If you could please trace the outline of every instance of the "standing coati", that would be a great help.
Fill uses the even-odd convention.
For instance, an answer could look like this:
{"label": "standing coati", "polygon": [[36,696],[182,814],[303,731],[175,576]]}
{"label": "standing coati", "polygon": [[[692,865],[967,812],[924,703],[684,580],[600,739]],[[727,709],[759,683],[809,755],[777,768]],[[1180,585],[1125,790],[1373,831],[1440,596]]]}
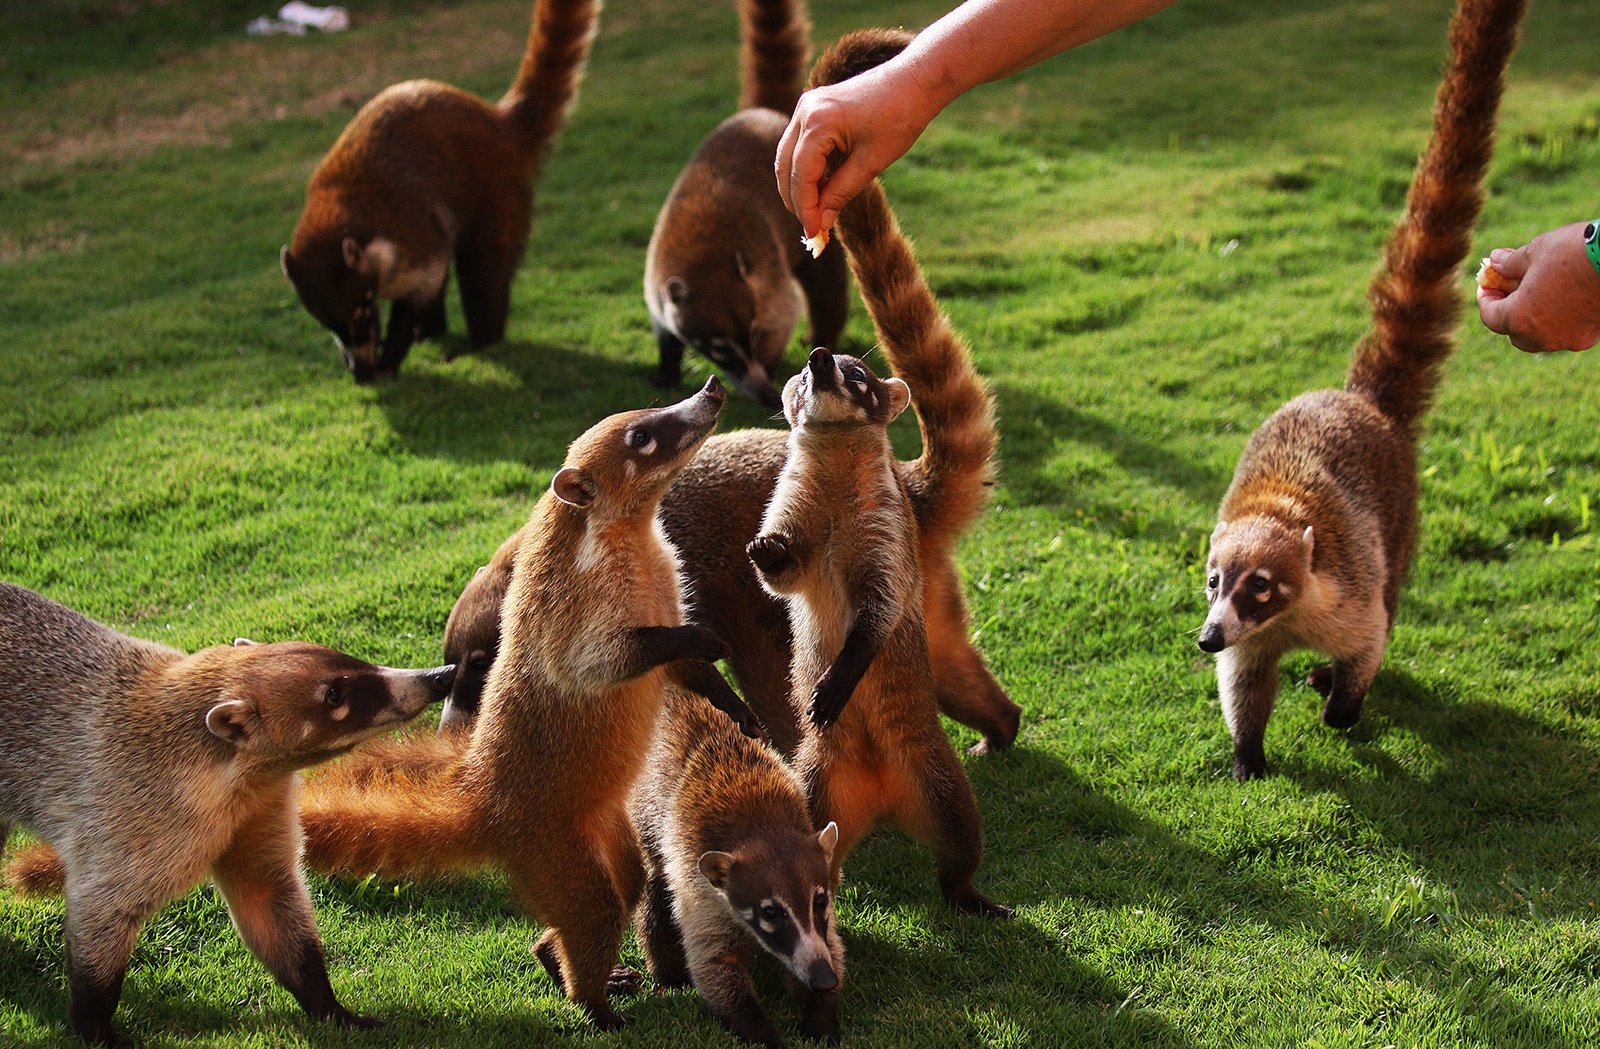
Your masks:
{"label": "standing coati", "polygon": [[742,33],[740,111],[720,124],[702,143],[674,184],[659,215],[647,251],[643,293],[659,348],[658,385],[677,386],[686,344],[713,361],[743,392],[771,407],[780,402],[771,376],[782,362],[802,308],[801,291],[809,311],[809,343],[835,349],[848,315],[848,284],[843,253],[835,246],[814,259],[805,249],[772,175],[773,156],[799,95],[808,54],[810,27],[803,0],[738,0]]}
{"label": "standing coati", "polygon": [[675,987],[693,983],[715,1015],[741,1039],[769,1046],[781,1046],[782,1039],[762,1009],[749,972],[754,959],[763,950],[781,962],[791,991],[802,1004],[802,1034],[838,1043],[838,1009],[844,954],[834,919],[830,862],[839,835],[836,824],[815,830],[801,783],[768,747],[743,736],[699,695],[669,689],[653,748],[630,806],[644,851],[646,880],[637,920],[640,943],[658,985]]}
{"label": "standing coati", "polygon": [[[622,1023],[606,1001],[607,984],[629,916],[644,882],[639,846],[625,807],[651,741],[668,679],[714,694],[722,679],[708,662],[726,654],[723,642],[703,627],[684,625],[678,563],[657,522],[657,505],[669,482],[711,431],[726,396],[714,376],[700,393],[672,407],[612,415],[579,437],[529,519],[502,615],[503,650],[490,672],[474,731],[406,741],[334,766],[309,784],[302,807],[308,863],[319,870],[404,877],[439,876],[493,866],[505,871],[521,904],[548,927],[534,951],[558,985],[603,1028]],[[744,717],[736,696],[722,683],[722,704]]]}
{"label": "standing coati", "polygon": [[364,1028],[377,1023],[345,1010],[331,988],[307,889],[299,871],[298,770],[331,757],[413,716],[448,691],[453,667],[413,672],[379,667],[326,648],[298,642],[211,647],[193,655],[124,635],[19,586],[0,582],[0,851],[14,824],[31,829],[48,843],[19,857],[13,878],[27,891],[65,887],[71,1027],[91,1043],[119,1043],[112,1024],[127,966],[141,926],[157,909],[209,876],[221,891],[244,942],[310,1015]]}
{"label": "standing coati", "polygon": [[[1018,730],[1021,711],[995,680],[968,635],[968,614],[954,557],[956,542],[980,515],[990,490],[998,435],[989,394],[963,343],[938,305],[877,182],[867,185],[840,217],[838,231],[889,366],[917,390],[915,409],[925,445],[921,458],[894,464],[909,493],[918,528],[924,591],[922,603],[940,711],[984,734],[976,750],[1010,745]],[[786,609],[761,587],[744,549],[756,532],[786,457],[786,436],[778,429],[748,429],[712,437],[668,490],[661,515],[689,579],[689,616],[729,641],[731,669],[780,752],[792,753],[802,735],[789,699],[790,641]],[[879,32],[857,46],[869,61],[884,61],[911,39],[908,34]],[[824,58],[811,78],[813,85],[854,71]],[[499,607],[478,595],[472,607]],[[480,576],[473,587],[494,585],[498,580]],[[464,594],[451,621],[468,601]]]}
{"label": "standing coati", "polygon": [[791,697],[807,723],[794,763],[810,801],[815,822],[837,822],[839,839],[831,861],[835,875],[852,846],[884,816],[892,819],[935,852],[941,891],[958,910],[1008,918],[1012,912],[980,895],[971,882],[982,857],[982,828],[973,791],[940,724],[921,609],[922,591],[915,520],[905,488],[894,469],[887,424],[907,407],[911,393],[898,377],[880,381],[859,359],[818,349],[784,388],[784,412],[791,425],[788,458],[749,554],[767,590],[787,601],[794,643]]}
{"label": "standing coati", "polygon": [[1404,216],[1392,232],[1381,268],[1370,287],[1374,326],[1355,349],[1345,389],[1307,393],[1281,408],[1251,436],[1222,503],[1207,565],[1208,615],[1198,640],[1201,650],[1218,653],[1219,692],[1234,745],[1234,777],[1259,777],[1265,770],[1263,735],[1276,697],[1279,659],[1288,649],[1309,648],[1333,657],[1307,681],[1326,698],[1322,719],[1333,728],[1353,725],[1381,661],[1415,545],[1418,491],[1415,452],[1416,433],[1449,352],[1461,300],[1455,284],[1482,201],[1481,184],[1492,153],[1498,102],[1526,0],[1462,0],[1451,27],[1452,60],[1437,95],[1433,136],[1412,180]]}
{"label": "standing coati", "polygon": [[[436,337],[446,331],[445,294],[449,265],[454,259],[470,344],[475,347],[501,342],[508,316],[512,281],[531,226],[533,188],[575,94],[598,19],[600,0],[536,0],[526,51],[513,85],[497,106],[444,83],[418,79],[387,87],[361,109],[311,175],[305,208],[279,261],[306,309],[334,334],[357,382],[396,373],[414,340]],[[394,300],[386,336],[380,331],[379,299]]]}

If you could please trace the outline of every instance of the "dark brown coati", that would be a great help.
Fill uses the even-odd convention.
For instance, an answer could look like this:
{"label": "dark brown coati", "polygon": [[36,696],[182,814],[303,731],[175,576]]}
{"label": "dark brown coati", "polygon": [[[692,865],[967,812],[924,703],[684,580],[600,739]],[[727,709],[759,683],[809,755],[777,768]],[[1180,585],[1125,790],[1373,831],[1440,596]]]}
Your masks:
{"label": "dark brown coati", "polygon": [[702,143],[669,192],[648,247],[643,293],[659,348],[658,385],[677,386],[686,345],[713,361],[743,392],[771,407],[779,403],[772,376],[783,361],[804,303],[809,313],[809,344],[836,348],[848,314],[846,262],[836,247],[811,257],[777,190],[771,169],[779,140],[801,91],[811,31],[803,0],[739,0],[742,35],[740,111],[723,122]]}
{"label": "dark brown coati", "polygon": [[658,985],[676,987],[693,983],[716,1016],[743,1041],[778,1047],[783,1041],[762,1008],[749,972],[755,959],[764,951],[782,964],[790,991],[802,1005],[802,1035],[838,1043],[838,1006],[844,968],[843,949],[834,919],[831,861],[839,830],[833,823],[816,831],[800,781],[767,746],[744,736],[700,695],[669,689],[653,749],[630,805],[645,856],[645,891],[636,916],[640,943]]}
{"label": "dark brown coati", "polygon": [[1223,710],[1234,744],[1234,777],[1242,779],[1265,773],[1264,732],[1275,700],[1280,656],[1291,649],[1310,648],[1333,658],[1307,680],[1326,700],[1322,720],[1335,728],[1354,724],[1382,659],[1416,541],[1418,488],[1415,451],[1418,429],[1453,345],[1452,332],[1461,306],[1457,278],[1482,201],[1482,181],[1492,154],[1497,108],[1526,0],[1462,0],[1450,30],[1452,56],[1436,100],[1433,136],[1411,183],[1405,214],[1394,229],[1369,292],[1374,326],[1355,349],[1345,389],[1308,393],[1279,408],[1250,438],[1222,503],[1207,565],[1208,615],[1198,640],[1202,650],[1219,653],[1217,671]]}
{"label": "dark brown coati", "polygon": [[448,690],[453,668],[419,671],[382,668],[320,646],[296,642],[213,647],[189,656],[167,646],[131,638],[21,587],[0,582],[0,850],[14,825],[29,828],[47,843],[24,851],[12,866],[12,881],[25,893],[65,889],[71,1028],[91,1043],[120,1044],[112,1023],[130,956],[142,925],[157,909],[208,877],[215,882],[245,943],[309,1014],[351,1026],[374,1026],[338,1003],[330,984],[308,893],[299,869],[298,772],[413,717]]}
{"label": "dark brown coati", "polygon": [[456,678],[441,714],[440,729],[469,727],[478,709],[489,671],[500,644],[500,612],[508,588],[523,530],[519,529],[498,548],[487,564],[479,568],[452,607],[444,631],[444,652],[456,654],[445,661],[458,666]]}
{"label": "dark brown coati", "polygon": [[[983,734],[978,750],[1010,745],[1018,730],[1021,711],[991,674],[969,637],[967,609],[954,556],[956,543],[981,513],[991,488],[998,435],[988,388],[973,366],[969,350],[942,312],[877,182],[865,188],[840,217],[838,231],[890,368],[913,386],[924,447],[919,459],[895,463],[917,518],[924,589],[922,605],[941,712]],[[756,533],[786,457],[786,435],[780,430],[752,428],[712,437],[672,485],[662,503],[662,521],[681,558],[689,583],[689,615],[729,641],[731,666],[747,699],[781,752],[792,753],[802,735],[789,700],[790,631],[784,606],[762,589],[744,550]],[[866,48],[869,58],[882,62],[911,38],[904,34],[878,33]]]}
{"label": "dark brown coati", "polygon": [[[604,419],[575,441],[524,531],[502,616],[503,650],[492,666],[474,731],[404,741],[332,767],[309,784],[302,806],[308,864],[325,871],[423,879],[491,867],[506,871],[519,902],[547,928],[534,951],[557,984],[603,1028],[622,1023],[605,998],[619,943],[644,881],[638,842],[625,807],[650,746],[668,680],[718,695],[705,678],[722,679],[708,662],[726,654],[723,642],[704,627],[685,625],[677,561],[656,520],[660,495],[712,430],[725,395],[714,377],[699,394],[668,408],[624,413]],[[723,683],[721,703],[737,717],[748,714]]]}
{"label": "dark brown coati", "polygon": [[923,616],[917,529],[906,488],[896,472],[887,427],[911,399],[906,383],[896,377],[881,381],[857,358],[813,350],[806,369],[785,384],[784,409],[791,426],[787,461],[748,554],[766,588],[787,602],[794,644],[791,692],[796,711],[803,712],[804,736],[793,759],[817,823],[837,822],[840,837],[832,858],[835,875],[852,846],[882,818],[891,819],[935,852],[941,892],[960,911],[1008,918],[1012,912],[981,895],[972,884],[983,852],[981,821],[972,789],[940,724]]}
{"label": "dark brown coati", "polygon": [[[509,311],[511,284],[531,227],[533,189],[576,92],[597,23],[600,0],[536,0],[525,54],[510,90],[496,106],[447,84],[425,80],[406,81],[383,90],[361,109],[311,175],[304,210],[279,261],[308,312],[333,333],[357,382],[396,373],[414,340],[434,338],[446,331],[445,296],[448,271],[454,261],[470,345],[476,348],[502,341]],[[386,335],[381,329],[379,299],[393,301]]]}

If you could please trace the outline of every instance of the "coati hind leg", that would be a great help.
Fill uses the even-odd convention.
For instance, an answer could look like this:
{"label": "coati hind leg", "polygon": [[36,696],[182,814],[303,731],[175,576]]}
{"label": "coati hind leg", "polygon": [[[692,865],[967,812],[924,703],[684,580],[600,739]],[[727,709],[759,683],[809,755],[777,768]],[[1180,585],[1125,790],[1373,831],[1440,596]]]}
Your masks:
{"label": "coati hind leg", "polygon": [[456,271],[469,343],[474,348],[496,344],[503,340],[509,312],[512,280],[521,255],[521,243],[481,237],[462,240],[456,254]]}
{"label": "coati hind leg", "polygon": [[848,316],[849,298],[848,261],[842,248],[836,239],[817,259],[804,258],[794,273],[806,297],[809,322],[807,350],[820,347],[836,353]]}
{"label": "coati hind leg", "polygon": [[938,739],[929,739],[910,748],[922,757],[913,774],[919,778],[900,798],[895,817],[912,836],[929,847],[935,855],[940,888],[947,901],[961,912],[992,918],[1011,918],[1012,909],[994,902],[978,892],[973,883],[983,855],[983,834],[975,794],[942,730],[933,726]]}
{"label": "coati hind leg", "polygon": [[1233,740],[1234,754],[1233,776],[1238,781],[1265,775],[1264,733],[1273,708],[1278,685],[1277,678],[1280,655],[1278,649],[1246,644],[1231,646],[1217,656],[1217,673],[1223,714]]}
{"label": "coati hind leg", "polygon": [[660,388],[676,388],[681,382],[681,365],[685,344],[673,332],[652,319],[652,329],[656,339],[659,353],[659,361],[654,383]]}
{"label": "coati hind leg", "polygon": [[[130,879],[127,872],[140,870],[137,861],[126,857],[85,857],[68,870],[65,887],[67,909],[65,926],[70,995],[69,1020],[72,1030],[90,1044],[120,1046],[131,1044],[116,1034],[111,1022],[119,1001],[126,969],[139,933],[147,918],[178,891],[168,887]],[[87,876],[77,873],[80,866],[97,873]]]}
{"label": "coati hind leg", "polygon": [[324,954],[307,889],[298,867],[299,826],[295,805],[285,797],[276,816],[260,822],[244,824],[212,868],[213,879],[226,900],[235,927],[249,948],[309,1015],[354,1027],[376,1027],[381,1022],[351,1013],[337,1001],[328,976]]}

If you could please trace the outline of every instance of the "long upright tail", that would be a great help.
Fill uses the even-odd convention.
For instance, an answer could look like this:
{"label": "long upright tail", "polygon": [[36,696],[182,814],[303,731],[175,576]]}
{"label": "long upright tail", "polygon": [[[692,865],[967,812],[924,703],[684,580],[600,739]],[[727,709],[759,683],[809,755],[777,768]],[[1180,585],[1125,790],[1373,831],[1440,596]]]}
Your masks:
{"label": "long upright tail", "polygon": [[1440,376],[1441,365],[1455,347],[1452,335],[1461,307],[1457,270],[1469,251],[1471,234],[1483,202],[1482,183],[1493,152],[1496,121],[1506,66],[1515,47],[1526,0],[1461,0],[1450,29],[1451,58],[1436,98],[1432,139],[1419,163],[1408,194],[1405,213],[1391,234],[1380,269],[1368,289],[1375,323],[1355,349],[1345,388],[1368,399],[1413,438],[1419,418],[1427,411]]}
{"label": "long upright tail", "polygon": [[521,140],[533,159],[536,173],[541,168],[555,137],[560,131],[578,91],[583,71],[598,24],[601,0],[536,0],[526,49],[514,83],[499,104],[519,128]]}
{"label": "long upright tail", "polygon": [[787,114],[792,113],[802,90],[806,66],[810,58],[810,24],[804,0],[739,0],[742,45],[740,62],[741,84],[740,108],[766,107]]}
{"label": "long upright tail", "polygon": [[[891,370],[909,384],[925,447],[909,476],[903,473],[924,538],[951,539],[969,527],[982,512],[992,487],[998,435],[990,391],[973,366],[970,351],[942,311],[877,181],[863,189],[840,214],[837,228]],[[907,46],[913,34],[895,30],[867,29],[848,34],[821,56],[811,75],[811,86],[838,82],[886,60]]]}
{"label": "long upright tail", "polygon": [[354,758],[333,764],[307,783],[301,802],[301,822],[305,837],[305,863],[322,872],[359,876],[376,873],[389,878],[427,880],[469,873],[485,864],[472,806],[450,774],[465,743],[464,733],[371,744]]}

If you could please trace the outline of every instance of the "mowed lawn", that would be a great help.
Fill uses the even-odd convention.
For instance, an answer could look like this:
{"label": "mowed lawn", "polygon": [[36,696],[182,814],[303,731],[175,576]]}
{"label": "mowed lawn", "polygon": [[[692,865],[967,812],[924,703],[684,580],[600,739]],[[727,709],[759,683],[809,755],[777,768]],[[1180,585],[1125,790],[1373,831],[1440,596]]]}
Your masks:
{"label": "mowed lawn", "polygon": [[[1392,643],[1360,724],[1342,733],[1321,726],[1306,653],[1287,661],[1263,781],[1235,784],[1211,661],[1197,650],[1206,539],[1238,453],[1255,425],[1296,393],[1341,383],[1349,346],[1366,328],[1365,287],[1426,135],[1450,8],[1448,0],[1187,0],[1150,21],[963,99],[884,180],[936,290],[1000,399],[1003,474],[992,509],[961,549],[974,633],[1026,717],[1015,750],[965,761],[986,820],[982,889],[1019,910],[1007,925],[960,918],[940,902],[927,852],[889,832],[852,854],[839,904],[849,961],[842,1016],[849,1046],[1572,1046],[1600,1033],[1600,354],[1530,359],[1482,330],[1471,311],[1422,444],[1424,537]],[[398,381],[358,388],[276,268],[312,167],[362,101],[389,82],[431,75],[498,98],[518,64],[530,6],[514,0],[358,4],[346,35],[246,40],[244,22],[274,5],[222,0],[205,5],[75,0],[0,13],[0,574],[133,634],[192,649],[233,639],[309,638],[392,666],[438,663],[444,618],[463,583],[525,516],[571,439],[605,413],[662,402],[639,278],[654,214],[683,161],[737,98],[732,3],[613,0],[576,111],[549,164],[504,346],[443,363],[438,345],[418,346]],[[448,886],[312,880],[336,991],[389,1026],[355,1035],[309,1022],[240,943],[214,890],[202,887],[161,912],[141,935],[117,1020],[147,1046],[732,1045],[693,993],[647,991],[621,1000],[625,1032],[595,1035],[528,954],[535,931],[493,876]],[[1600,211],[1600,7],[1591,0],[1535,0],[1514,66],[1477,254]],[[0,1044],[67,1045],[62,905],[0,892]],[[926,25],[946,0],[818,3],[816,40],[865,24]],[[724,429],[781,424],[752,401],[725,410]],[[793,1034],[795,1015],[770,970],[762,985],[771,1013]],[[866,351],[872,329],[857,308],[849,344]]]}

